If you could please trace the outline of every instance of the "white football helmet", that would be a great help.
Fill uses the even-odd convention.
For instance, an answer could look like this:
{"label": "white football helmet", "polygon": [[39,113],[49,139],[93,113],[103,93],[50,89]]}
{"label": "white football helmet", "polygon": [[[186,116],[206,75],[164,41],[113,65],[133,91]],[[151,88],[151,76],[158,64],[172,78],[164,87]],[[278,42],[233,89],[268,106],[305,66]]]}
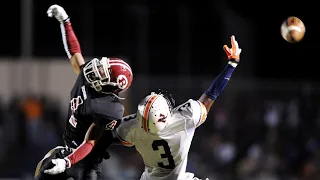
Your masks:
{"label": "white football helmet", "polygon": [[164,96],[164,94],[159,93],[159,94],[152,92],[151,94],[147,96],[140,102],[138,106],[137,117],[140,127],[145,131],[152,134],[157,134],[157,133],[165,128],[168,122],[167,120],[171,117],[171,113],[172,107],[170,103]]}

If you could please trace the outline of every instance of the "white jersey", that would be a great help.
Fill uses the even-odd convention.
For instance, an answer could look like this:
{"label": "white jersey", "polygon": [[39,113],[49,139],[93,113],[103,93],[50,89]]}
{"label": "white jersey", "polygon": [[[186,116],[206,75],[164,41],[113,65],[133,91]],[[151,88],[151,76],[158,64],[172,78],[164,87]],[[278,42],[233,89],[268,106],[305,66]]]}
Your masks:
{"label": "white jersey", "polygon": [[194,178],[192,173],[186,173],[186,169],[189,149],[194,135],[195,129],[205,121],[207,114],[206,108],[204,106],[201,101],[190,100],[175,108],[170,119],[167,119],[168,123],[165,128],[156,135],[153,135],[146,132],[140,127],[135,114],[124,117],[121,124],[117,129],[118,136],[124,145],[129,146],[135,146],[136,149],[142,157],[145,164],[145,170],[141,177],[141,180],[188,180]]}

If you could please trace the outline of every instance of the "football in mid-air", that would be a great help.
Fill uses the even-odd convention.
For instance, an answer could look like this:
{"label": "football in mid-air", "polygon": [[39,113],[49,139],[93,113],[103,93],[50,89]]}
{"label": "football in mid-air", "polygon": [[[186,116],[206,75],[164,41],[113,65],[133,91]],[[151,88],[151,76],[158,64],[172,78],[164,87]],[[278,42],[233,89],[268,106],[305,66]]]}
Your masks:
{"label": "football in mid-air", "polygon": [[302,40],[305,34],[306,29],[304,23],[298,18],[293,16],[289,16],[282,24],[281,27],[281,34],[282,36],[287,42],[294,43],[298,42]]}

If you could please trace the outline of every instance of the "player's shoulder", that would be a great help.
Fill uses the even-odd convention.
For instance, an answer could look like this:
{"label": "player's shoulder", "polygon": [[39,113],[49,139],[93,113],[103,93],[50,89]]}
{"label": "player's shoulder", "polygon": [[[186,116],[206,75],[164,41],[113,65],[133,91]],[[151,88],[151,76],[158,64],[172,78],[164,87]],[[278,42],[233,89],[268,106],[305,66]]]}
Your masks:
{"label": "player's shoulder", "polygon": [[135,114],[129,114],[131,115],[124,116],[121,120],[121,122],[118,128],[117,127],[117,131],[123,131],[123,129],[130,130],[128,129],[132,130],[136,128],[138,128],[139,124],[137,119],[137,115]]}
{"label": "player's shoulder", "polygon": [[137,114],[129,114],[131,115],[127,115],[122,118],[121,121],[125,123],[129,123],[138,122],[137,119]]}
{"label": "player's shoulder", "polygon": [[193,109],[200,106],[202,104],[197,100],[189,99],[189,100],[181,104],[174,109],[174,112],[181,113],[181,112],[188,113],[192,113]]}
{"label": "player's shoulder", "polygon": [[188,101],[182,104],[175,109],[174,115],[177,119],[181,119],[182,118],[186,120],[186,119],[191,121],[186,121],[187,124],[190,124],[186,126],[188,127],[195,128],[202,124],[205,120],[207,116],[207,112],[206,108],[203,103],[198,100],[189,99]]}
{"label": "player's shoulder", "polygon": [[138,125],[137,115],[135,114],[132,114],[125,116],[121,119],[121,123],[120,126],[124,126],[134,128],[132,127],[137,127]]}
{"label": "player's shoulder", "polygon": [[189,100],[182,104],[176,107],[173,112],[173,119],[175,119],[175,121],[179,121],[181,119],[187,119],[195,121],[199,121],[199,118],[200,120],[202,116],[205,117],[206,117],[206,110],[203,104],[198,100],[189,99]]}
{"label": "player's shoulder", "polygon": [[123,116],[124,111],[124,107],[119,98],[114,95],[110,94],[111,95],[108,95],[91,99],[91,107],[94,113],[100,114],[103,115],[114,118],[115,119],[121,119]]}

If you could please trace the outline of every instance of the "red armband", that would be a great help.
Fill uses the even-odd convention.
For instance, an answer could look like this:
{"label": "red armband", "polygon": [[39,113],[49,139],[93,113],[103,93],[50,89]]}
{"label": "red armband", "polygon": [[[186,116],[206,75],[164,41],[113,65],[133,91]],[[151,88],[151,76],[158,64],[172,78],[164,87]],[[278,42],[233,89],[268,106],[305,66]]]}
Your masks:
{"label": "red armband", "polygon": [[78,40],[74,32],[70,21],[66,21],[66,22],[61,24],[60,26],[62,35],[62,38],[65,50],[69,59],[76,53],[81,53],[81,48]]}
{"label": "red armband", "polygon": [[84,158],[90,153],[94,146],[92,143],[86,142],[82,144],[73,152],[73,153],[68,156],[67,157],[67,158],[70,162],[69,167],[70,167],[76,163],[80,161]]}

